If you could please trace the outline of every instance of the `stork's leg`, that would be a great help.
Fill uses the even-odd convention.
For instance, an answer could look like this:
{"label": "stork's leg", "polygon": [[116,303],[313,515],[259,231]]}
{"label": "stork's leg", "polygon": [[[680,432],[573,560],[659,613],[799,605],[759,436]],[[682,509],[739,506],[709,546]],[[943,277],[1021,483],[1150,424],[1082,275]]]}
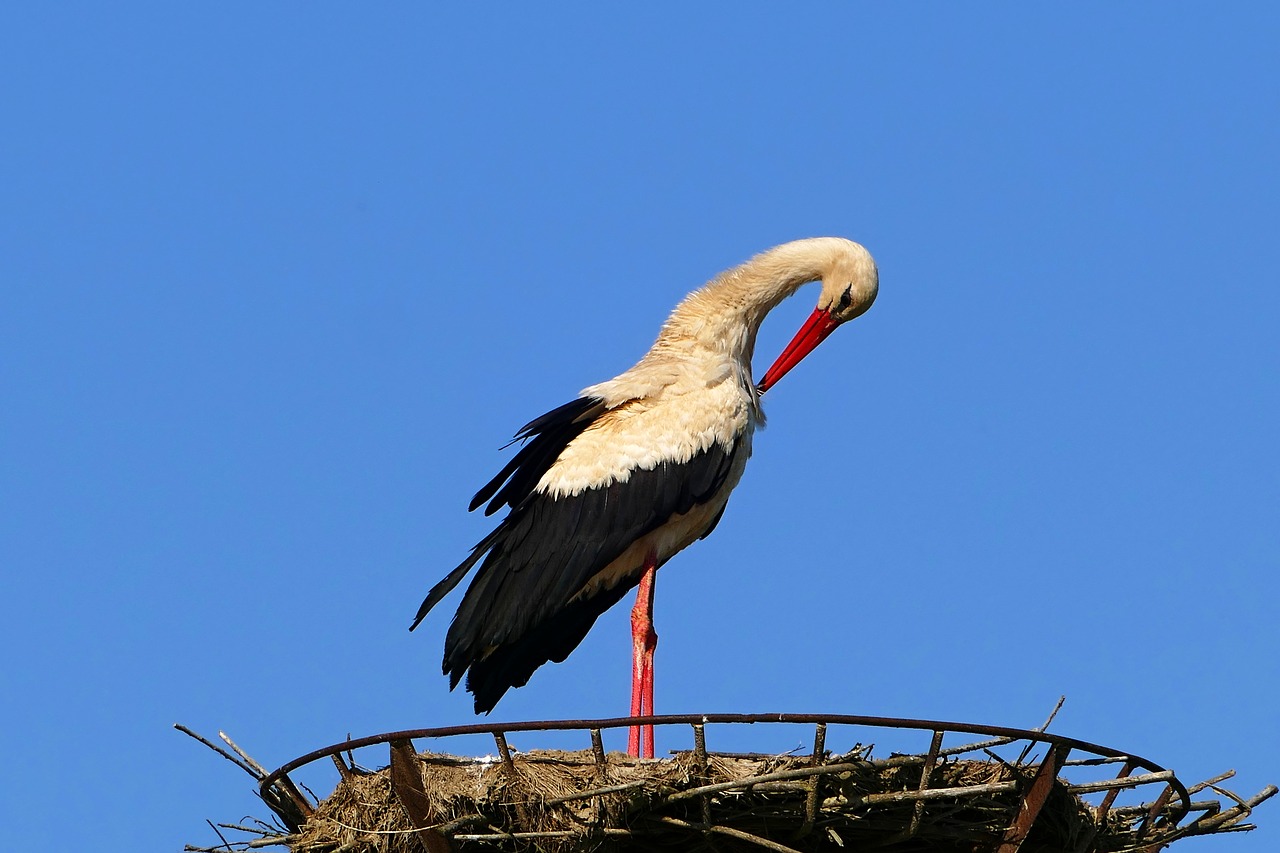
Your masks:
{"label": "stork's leg", "polygon": [[[631,716],[653,715],[653,657],[658,638],[653,626],[652,616],[657,563],[656,554],[650,553],[646,560],[631,618],[633,641],[633,670]],[[630,727],[628,754],[634,757],[652,758],[654,754],[654,734],[652,725]],[[640,747],[643,729],[643,753]]]}

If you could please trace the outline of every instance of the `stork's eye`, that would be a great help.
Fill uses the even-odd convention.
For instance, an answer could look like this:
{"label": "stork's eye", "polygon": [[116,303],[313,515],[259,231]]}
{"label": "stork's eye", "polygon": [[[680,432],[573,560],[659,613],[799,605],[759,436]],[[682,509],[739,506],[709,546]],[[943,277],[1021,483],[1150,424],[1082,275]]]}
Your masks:
{"label": "stork's eye", "polygon": [[852,284],[840,295],[836,305],[836,311],[841,312],[848,308],[852,302]]}

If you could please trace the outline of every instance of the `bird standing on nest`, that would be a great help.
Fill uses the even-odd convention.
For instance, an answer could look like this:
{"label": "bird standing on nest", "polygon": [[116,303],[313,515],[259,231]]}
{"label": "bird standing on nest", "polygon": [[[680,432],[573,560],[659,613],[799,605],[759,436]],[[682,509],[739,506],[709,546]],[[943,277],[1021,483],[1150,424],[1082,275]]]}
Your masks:
{"label": "bird standing on nest", "polygon": [[[467,559],[429,591],[410,630],[479,562],[479,568],[453,619],[446,638],[443,667],[453,689],[465,675],[478,714],[490,711],[509,688],[523,686],[542,663],[563,661],[582,640],[596,619],[636,586],[640,588],[632,614],[633,658],[632,716],[652,715],[654,631],[652,613],[655,572],[671,557],[715,528],[750,456],[754,429],[764,421],[759,398],[838,326],[866,312],[878,294],[878,272],[871,255],[857,242],[831,237],[799,240],[773,248],[722,274],[684,299],[664,324],[654,345],[635,366],[613,379],[585,388],[578,398],[531,421],[515,435],[525,443],[505,467],[472,498],[471,511],[486,503],[485,514],[510,509],[493,532],[476,545]],[[822,282],[816,309],[757,385],[752,379],[751,361],[758,329],[766,314],[805,283]],[[632,727],[629,752],[640,755],[640,727]],[[643,729],[645,755],[653,755],[652,726]]]}

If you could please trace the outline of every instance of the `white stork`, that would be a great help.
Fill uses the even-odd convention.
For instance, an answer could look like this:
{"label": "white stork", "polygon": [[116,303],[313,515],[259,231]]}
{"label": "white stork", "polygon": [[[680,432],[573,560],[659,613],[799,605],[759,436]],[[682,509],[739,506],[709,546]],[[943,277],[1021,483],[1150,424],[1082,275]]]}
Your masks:
{"label": "white stork", "polygon": [[[684,299],[665,322],[653,347],[635,366],[613,379],[585,388],[578,398],[531,421],[515,435],[525,443],[503,469],[472,498],[471,511],[486,503],[485,515],[510,508],[496,528],[473,548],[468,558],[429,591],[410,630],[479,562],[479,568],[449,627],[442,666],[453,690],[464,675],[477,713],[488,713],[509,688],[523,686],[542,663],[563,661],[583,639],[595,620],[634,587],[640,588],[632,615],[634,658],[631,716],[652,715],[654,630],[651,622],[655,569],[716,526],[750,456],[754,429],[764,420],[759,397],[841,324],[866,312],[878,294],[878,272],[871,255],[861,245],[843,238],[802,239],[773,248],[722,274]],[[759,326],[768,312],[805,283],[822,281],[816,309],[757,386],[752,379],[751,360]],[[631,728],[630,754],[640,755],[640,727]],[[652,726],[644,728],[644,756],[653,757]]]}

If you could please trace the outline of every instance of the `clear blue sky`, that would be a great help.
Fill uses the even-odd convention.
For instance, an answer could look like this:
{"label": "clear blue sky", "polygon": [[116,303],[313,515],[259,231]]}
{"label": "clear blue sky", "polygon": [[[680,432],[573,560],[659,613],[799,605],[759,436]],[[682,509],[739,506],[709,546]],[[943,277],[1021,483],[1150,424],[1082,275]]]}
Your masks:
{"label": "clear blue sky", "polygon": [[[881,265],[880,300],[769,393],[769,427],[718,531],[664,568],[658,586],[657,710],[857,712],[1033,726],[1067,693],[1057,731],[1148,755],[1193,781],[1234,766],[1244,794],[1280,779],[1277,585],[1280,405],[1280,12],[1274,4],[762,4],[662,4],[631,12],[547,3],[437,13],[413,3],[10,4],[0,15],[0,399],[0,528],[5,786],[0,849],[175,849],[216,840],[202,822],[261,812],[246,776],[168,727],[226,730],[270,766],[347,735],[472,721],[466,694],[449,694],[437,668],[451,600],[415,635],[405,630],[422,596],[489,528],[465,503],[507,458],[498,448],[528,419],[632,364],[677,299],[718,271],[787,238],[837,233],[865,243]],[[614,716],[627,708],[626,608],[617,608],[570,658],[504,699],[493,719]],[[760,360],[771,360],[812,306],[812,289],[779,309],[761,336]],[[1184,846],[1243,853],[1280,846],[1280,807],[1268,804],[1259,833]]]}

